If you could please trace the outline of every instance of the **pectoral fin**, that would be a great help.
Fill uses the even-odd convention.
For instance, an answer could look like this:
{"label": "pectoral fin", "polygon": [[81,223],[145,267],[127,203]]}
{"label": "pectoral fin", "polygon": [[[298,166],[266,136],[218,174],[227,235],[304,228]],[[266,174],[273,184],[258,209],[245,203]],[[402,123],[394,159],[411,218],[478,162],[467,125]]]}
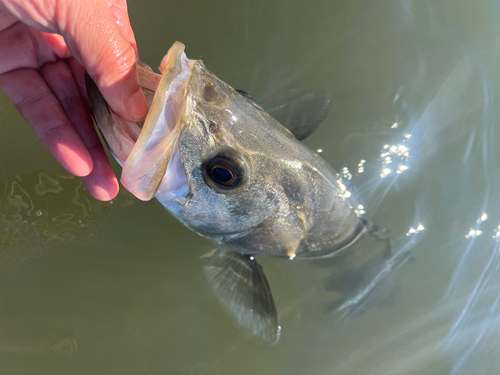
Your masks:
{"label": "pectoral fin", "polygon": [[282,99],[284,104],[276,105],[270,105],[262,104],[269,114],[284,126],[299,140],[303,140],[313,133],[327,117],[329,113],[331,102],[331,97],[329,93],[319,90],[302,94],[295,90],[291,90],[285,96],[289,97]]}
{"label": "pectoral fin", "polygon": [[203,272],[214,294],[226,311],[241,328],[256,338],[268,344],[274,344],[279,340],[280,330],[278,323],[277,312],[268,282],[262,268],[252,256],[243,255],[235,252],[222,252],[213,256],[209,264],[203,267]]}

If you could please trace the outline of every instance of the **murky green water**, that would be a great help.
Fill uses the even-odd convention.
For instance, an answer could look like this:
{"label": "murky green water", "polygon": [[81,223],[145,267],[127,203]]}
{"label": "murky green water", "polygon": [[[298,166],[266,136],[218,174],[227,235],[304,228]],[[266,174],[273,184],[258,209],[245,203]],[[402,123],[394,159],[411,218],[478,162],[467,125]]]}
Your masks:
{"label": "murky green water", "polygon": [[[143,61],[155,67],[175,39],[185,42],[189,58],[202,58],[210,69],[231,85],[249,92],[264,105],[278,102],[287,90],[329,89],[333,99],[332,110],[325,124],[306,143],[340,171],[350,174],[368,218],[391,231],[393,252],[410,258],[399,266],[388,264],[369,267],[359,258],[325,262],[263,260],[275,296],[283,332],[278,346],[266,347],[251,340],[234,327],[209,290],[201,273],[202,257],[213,246],[178,223],[157,201],[139,202],[124,190],[111,204],[93,201],[76,178],[72,178],[54,162],[10,103],[0,96],[0,374],[7,374],[331,374],[498,374],[500,263],[496,230],[500,222],[500,155],[497,150],[500,82],[500,7],[496,1],[267,1],[130,1],[130,14]],[[357,253],[369,258],[377,243],[367,240],[358,247]]]}

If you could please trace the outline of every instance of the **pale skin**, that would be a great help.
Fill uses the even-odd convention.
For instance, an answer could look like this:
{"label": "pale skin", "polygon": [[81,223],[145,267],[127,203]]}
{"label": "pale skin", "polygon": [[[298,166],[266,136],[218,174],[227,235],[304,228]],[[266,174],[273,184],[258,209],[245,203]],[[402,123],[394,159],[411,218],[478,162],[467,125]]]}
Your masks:
{"label": "pale skin", "polygon": [[144,118],[148,110],[146,100],[139,86],[136,64],[138,56],[135,39],[128,17],[126,0],[0,0],[0,90],[8,97],[31,126],[55,159],[69,172],[81,177],[90,194],[100,200],[111,200],[118,192],[118,182],[111,168],[93,125],[87,104],[84,80],[85,69],[96,83],[111,108],[122,118],[129,121],[137,121]]}

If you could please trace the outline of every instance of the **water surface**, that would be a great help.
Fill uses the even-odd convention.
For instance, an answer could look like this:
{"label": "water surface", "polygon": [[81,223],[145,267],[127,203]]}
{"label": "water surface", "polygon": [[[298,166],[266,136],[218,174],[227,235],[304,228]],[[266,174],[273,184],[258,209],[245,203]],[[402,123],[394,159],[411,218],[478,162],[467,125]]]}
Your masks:
{"label": "water surface", "polygon": [[157,201],[140,202],[124,191],[109,204],[92,200],[77,178],[72,178],[56,164],[9,102],[0,96],[0,357],[3,374],[309,374],[496,374],[500,361],[496,351],[500,329],[499,223],[500,184],[497,124],[500,69],[499,5],[493,1],[327,1],[181,1],[130,0],[130,13],[142,60],[156,67],[175,39],[184,42],[189,58],[202,58],[208,67],[227,83],[251,94],[266,107],[280,102],[292,90],[328,90],[332,96],[332,110],[324,125],[305,142],[351,181],[367,218],[390,231],[395,259],[380,263],[378,241],[367,239],[347,258],[323,262],[262,259],[275,296],[283,332],[279,344],[271,348],[255,342],[236,329],[211,294],[201,273],[202,256],[214,247],[178,223]]}

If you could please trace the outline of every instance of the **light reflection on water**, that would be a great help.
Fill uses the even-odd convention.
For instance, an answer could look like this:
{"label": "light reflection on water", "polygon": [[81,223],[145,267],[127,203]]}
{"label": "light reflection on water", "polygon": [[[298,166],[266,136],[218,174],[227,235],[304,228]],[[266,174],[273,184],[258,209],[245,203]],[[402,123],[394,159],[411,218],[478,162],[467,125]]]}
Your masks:
{"label": "light reflection on water", "polygon": [[297,1],[249,2],[129,2],[142,60],[155,67],[175,38],[186,44],[188,57],[202,57],[209,68],[233,86],[249,92],[264,106],[274,104],[290,89],[327,89],[332,95],[332,109],[326,122],[306,143],[330,162],[348,183],[360,213],[390,232],[393,257],[381,258],[381,244],[373,238],[363,242],[347,257],[322,262],[262,259],[277,302],[283,332],[281,342],[271,349],[255,343],[234,328],[212,297],[202,277],[200,257],[213,247],[180,225],[156,203],[137,203],[124,192],[113,205],[92,201],[76,179],[66,179],[2,96],[0,103],[0,150],[3,160],[17,160],[1,164],[0,246],[2,279],[0,286],[0,358],[7,373],[156,374],[168,372],[183,374],[459,374],[497,374],[500,325],[499,226],[500,183],[497,124],[500,113],[497,105],[500,67],[498,25],[499,5],[493,1],[313,1],[305,5]]}

